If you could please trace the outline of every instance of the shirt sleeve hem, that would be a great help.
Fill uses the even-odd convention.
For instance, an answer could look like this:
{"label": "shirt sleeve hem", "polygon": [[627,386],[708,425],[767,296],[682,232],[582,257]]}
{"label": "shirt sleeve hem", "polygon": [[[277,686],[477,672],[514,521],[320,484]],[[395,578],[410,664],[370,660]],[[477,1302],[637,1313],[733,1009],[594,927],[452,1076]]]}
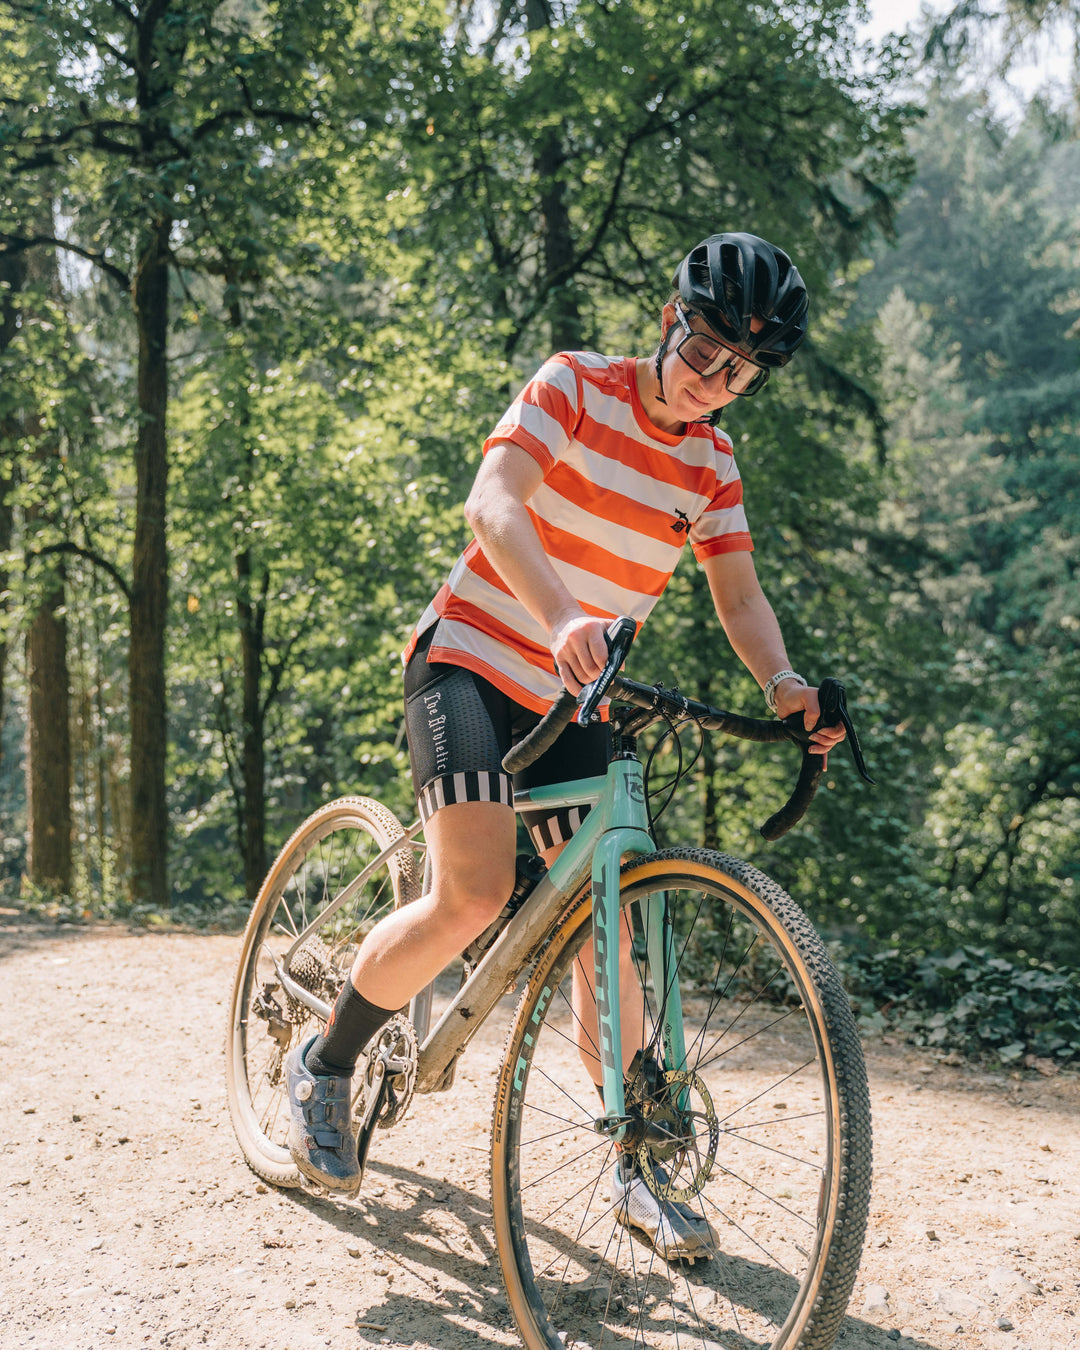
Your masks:
{"label": "shirt sleeve hem", "polygon": [[752,552],[754,547],[750,534],[746,532],[741,532],[699,542],[694,542],[692,546],[695,556],[700,562],[709,557],[740,551]]}
{"label": "shirt sleeve hem", "polygon": [[555,465],[555,460],[550,451],[540,439],[520,426],[505,429],[497,427],[485,441],[483,447],[484,456],[497,442],[508,442],[527,452],[540,466],[546,474]]}

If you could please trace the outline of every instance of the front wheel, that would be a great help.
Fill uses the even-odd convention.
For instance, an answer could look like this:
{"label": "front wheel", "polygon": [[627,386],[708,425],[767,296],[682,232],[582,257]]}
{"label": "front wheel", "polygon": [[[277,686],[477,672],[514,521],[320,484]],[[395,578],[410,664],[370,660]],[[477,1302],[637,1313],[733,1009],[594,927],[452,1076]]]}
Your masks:
{"label": "front wheel", "polygon": [[226,1042],[226,1085],[232,1123],[247,1162],[258,1175],[279,1186],[299,1186],[302,1180],[287,1148],[288,1110],[284,1061],[289,1051],[320,1028],[320,1020],[282,985],[282,972],[331,1007],[349,973],[362,937],[388,912],[420,895],[421,876],[411,843],[406,842],[374,869],[370,866],[390,844],[405,838],[402,827],[392,812],[373,800],[357,797],[334,800],[310,816],[286,843],[263,883],[246,927],[230,1005]]}
{"label": "front wheel", "polygon": [[[856,1277],[869,1205],[871,1138],[866,1071],[848,999],[819,937],[789,895],[754,868],[718,853],[685,849],[653,854],[624,866],[620,891],[636,987],[623,1001],[623,1037],[627,1039],[628,1007],[636,1009],[636,1044],[623,1046],[630,1143],[639,1198],[648,1205],[678,1205],[703,1242],[690,1263],[667,1248],[663,1230],[652,1240],[624,1198],[629,1160],[592,1123],[603,1110],[580,1051],[596,1036],[594,1015],[570,1002],[574,962],[591,960],[591,902],[586,894],[561,920],[519,1004],[498,1083],[492,1132],[492,1194],[497,1245],[512,1310],[528,1350],[623,1347],[827,1350],[834,1343]],[[642,935],[655,905],[670,936],[662,969],[653,969]],[[676,1010],[681,997],[684,1055],[670,1063]]]}

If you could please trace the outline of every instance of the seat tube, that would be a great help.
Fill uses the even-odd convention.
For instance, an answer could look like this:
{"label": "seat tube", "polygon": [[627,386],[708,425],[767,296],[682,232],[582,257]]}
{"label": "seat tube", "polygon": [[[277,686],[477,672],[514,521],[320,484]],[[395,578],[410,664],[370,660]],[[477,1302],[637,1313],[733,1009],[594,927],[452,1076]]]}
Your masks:
{"label": "seat tube", "polygon": [[[430,1027],[434,982],[417,993],[410,1002],[409,1017],[416,1031],[418,1040],[422,1043],[427,1036]],[[430,853],[425,852],[424,873],[422,888],[422,895],[430,893],[432,881],[432,873]]]}

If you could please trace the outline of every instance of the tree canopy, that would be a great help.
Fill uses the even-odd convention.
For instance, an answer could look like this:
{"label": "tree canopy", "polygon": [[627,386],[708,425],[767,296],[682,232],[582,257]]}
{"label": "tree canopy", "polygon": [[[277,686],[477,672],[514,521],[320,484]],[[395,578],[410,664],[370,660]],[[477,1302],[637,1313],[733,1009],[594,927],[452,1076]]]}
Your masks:
{"label": "tree canopy", "polygon": [[[1077,961],[1075,832],[1080,763],[1076,726],[1078,320],[1076,131],[1068,106],[1034,95],[1022,117],[1003,116],[937,53],[979,17],[970,11],[924,41],[858,47],[855,4],[644,4],[350,5],[0,0],[0,142],[0,551],[3,557],[3,849],[12,885],[28,865],[22,738],[38,663],[25,643],[43,616],[63,615],[71,766],[51,776],[70,801],[71,861],[48,885],[80,907],[120,903],[137,912],[218,912],[255,892],[270,853],[302,815],[336,793],[361,790],[411,814],[397,653],[467,537],[461,508],[485,436],[516,388],[553,348],[647,353],[676,261],[714,229],[747,228],[774,240],[795,257],[813,293],[811,340],[763,396],[725,413],[744,483],[759,572],[801,669],[845,677],[879,787],[864,795],[840,756],[806,826],[773,846],[754,832],[783,791],[788,765],[739,747],[710,746],[661,826],[667,837],[717,842],[774,870],[849,949],[891,944],[920,951],[963,940],[1035,960],[1048,944]],[[758,693],[708,616],[707,587],[688,556],[634,653],[634,674],[671,681],[725,706],[756,708]],[[1069,6],[1026,7],[1026,25],[1076,21]]]}

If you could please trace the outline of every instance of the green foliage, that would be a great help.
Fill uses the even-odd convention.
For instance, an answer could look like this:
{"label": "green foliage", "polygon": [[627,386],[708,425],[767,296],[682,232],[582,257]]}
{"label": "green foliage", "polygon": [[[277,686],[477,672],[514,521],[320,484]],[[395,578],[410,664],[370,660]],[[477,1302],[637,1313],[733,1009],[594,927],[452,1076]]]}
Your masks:
{"label": "green foliage", "polygon": [[[898,69],[883,60],[864,76],[853,75],[851,5],[764,6],[700,0],[673,8],[650,0],[644,4],[583,7],[559,19],[555,11],[502,9],[498,31],[480,32],[490,16],[476,17],[470,43],[445,44],[412,74],[400,124],[402,161],[392,160],[396,201],[409,189],[416,204],[401,220],[410,242],[440,259],[439,290],[459,314],[479,296],[500,328],[505,351],[534,366],[546,353],[543,320],[571,345],[601,346],[608,337],[612,300],[643,297],[626,315],[634,346],[651,338],[674,263],[692,240],[737,221],[785,244],[820,285],[835,260],[855,255],[868,232],[884,223],[908,171],[899,136],[910,112],[884,96]],[[401,163],[411,168],[407,190],[400,181]]]}
{"label": "green foliage", "polygon": [[1028,1055],[1052,1058],[1060,1062],[1080,1062],[1080,975],[1075,971],[1056,971],[1045,965],[1021,965],[993,954],[985,948],[960,946],[948,955],[931,954],[919,957],[892,950],[866,955],[840,954],[845,980],[861,1012],[860,1023],[865,1031],[894,1029],[916,1044],[987,1056],[1009,1065]]}
{"label": "green foliage", "polygon": [[[878,788],[864,789],[841,750],[806,822],[769,846],[756,829],[788,793],[796,758],[783,750],[709,744],[660,827],[665,842],[705,838],[774,872],[839,943],[862,951],[883,944],[915,952],[902,1006],[921,1036],[948,1024],[948,1043],[1066,1055],[1030,1009],[1011,1031],[998,991],[1021,981],[975,951],[1080,961],[1077,885],[1077,566],[1076,143],[1040,113],[1006,127],[943,79],[927,92],[921,125],[899,93],[904,46],[855,61],[852,4],[513,6],[380,5],[158,6],[157,61],[143,89],[124,54],[139,37],[122,5],[85,3],[0,9],[7,50],[0,241],[5,268],[32,237],[55,235],[79,260],[4,293],[26,316],[0,354],[0,470],[17,467],[8,636],[65,547],[76,718],[78,877],[72,914],[112,901],[128,861],[125,579],[130,572],[137,352],[127,289],[153,221],[166,223],[171,270],[169,773],[175,913],[221,920],[239,915],[260,817],[268,854],[326,797],[366,791],[411,816],[397,654],[467,536],[461,510],[485,434],[554,342],[646,353],[672,268],[689,243],[718,228],[752,228],[791,249],[813,290],[812,340],[762,396],[724,414],[744,483],[759,572],[798,669],[843,677]],[[631,675],[667,681],[721,705],[759,713],[760,692],[726,645],[690,551],[634,653]],[[891,224],[915,157],[919,172],[897,218],[896,248],[863,258]],[[21,811],[21,769],[8,753],[3,801]],[[957,946],[969,954],[954,971],[924,953]],[[35,459],[36,436],[58,439],[63,455]],[[961,993],[964,1017],[929,1025]]]}
{"label": "green foliage", "polygon": [[1080,444],[1076,425],[1078,276],[1063,240],[1075,234],[1077,203],[1066,187],[1078,144],[1054,139],[1034,114],[1012,129],[1000,125],[970,97],[941,82],[928,97],[928,116],[913,139],[921,167],[899,218],[898,247],[863,280],[862,295],[877,304],[890,469],[896,492],[884,513],[915,564],[901,605],[935,619],[948,646],[947,659],[937,661],[937,707],[930,706],[910,834],[926,902],[895,907],[892,930],[923,949],[965,940],[1036,958],[1051,945],[1064,963],[1080,962],[1073,858],[1080,773],[1080,744],[1069,712],[1078,695],[1075,462]]}

